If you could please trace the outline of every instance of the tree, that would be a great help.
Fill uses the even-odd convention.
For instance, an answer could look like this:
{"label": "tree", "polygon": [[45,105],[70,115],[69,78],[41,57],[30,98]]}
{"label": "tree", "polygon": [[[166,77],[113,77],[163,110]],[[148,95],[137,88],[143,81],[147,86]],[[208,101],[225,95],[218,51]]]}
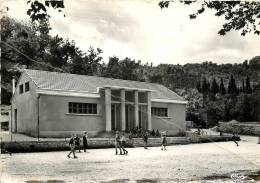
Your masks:
{"label": "tree", "polygon": [[252,89],[250,85],[250,79],[247,75],[246,80],[246,85],[245,92],[249,94],[250,93],[252,93]]}
{"label": "tree", "polygon": [[202,92],[203,94],[207,94],[210,90],[210,85],[207,80],[206,77],[203,77],[202,86]]}
{"label": "tree", "polygon": [[215,94],[219,92],[219,87],[217,83],[215,78],[213,78],[211,86],[211,91],[214,95]]}
{"label": "tree", "polygon": [[242,83],[242,92],[245,93],[245,83],[243,78]]}
{"label": "tree", "polygon": [[[232,30],[239,30],[241,31],[241,35],[244,36],[249,33],[252,32],[255,34],[259,35],[260,33],[260,29],[259,25],[260,21],[260,14],[259,16],[260,8],[260,2],[254,1],[204,1],[202,4],[200,9],[198,9],[196,13],[190,14],[190,19],[196,19],[198,15],[202,14],[207,9],[211,9],[216,11],[215,16],[221,17],[220,16],[224,17],[226,22],[224,23],[222,27],[219,31],[218,34],[223,35]],[[162,8],[168,8],[171,2],[174,2],[174,0],[164,0],[159,2],[159,6]],[[197,1],[179,1],[187,5],[193,4],[193,3]]]}
{"label": "tree", "polygon": [[13,75],[17,80],[24,68],[44,70],[52,71],[76,73],[80,74],[99,75],[103,66],[101,54],[103,50],[99,49],[90,48],[87,53],[82,52],[75,44],[74,41],[70,41],[69,39],[65,39],[59,36],[53,36],[49,35],[49,29],[50,29],[48,21],[42,20],[36,23],[32,22],[19,21],[6,17],[1,17],[1,36],[2,40],[1,45],[1,70],[2,78],[1,87],[4,94],[1,96],[4,96],[3,100],[5,104],[9,104],[12,89],[11,82]]}
{"label": "tree", "polygon": [[[48,13],[49,8],[50,9],[54,9],[58,11],[58,12],[62,12],[62,10],[64,7],[64,1],[62,0],[28,0],[27,3],[30,7],[27,11],[27,15],[29,15],[32,21],[39,21],[48,19],[51,17]],[[64,16],[65,18],[65,13]]]}
{"label": "tree", "polygon": [[138,80],[138,81],[142,80],[143,77],[141,76],[137,73],[139,68],[140,68],[140,62],[136,62],[136,61],[132,59],[127,57],[121,60],[118,57],[114,56],[113,57],[109,57],[109,61],[107,66],[104,70],[104,72],[102,75],[106,77],[110,77],[118,79],[131,80]]}
{"label": "tree", "polygon": [[201,85],[200,81],[198,81],[196,87],[199,92],[202,92]]}
{"label": "tree", "polygon": [[236,117],[238,121],[247,122],[254,121],[258,121],[259,109],[259,95],[258,97],[254,95],[250,94],[243,94],[238,97],[238,99],[235,108],[237,114]]}
{"label": "tree", "polygon": [[223,78],[221,78],[221,82],[219,88],[220,94],[225,95],[226,94],[226,90],[224,85]]}
{"label": "tree", "polygon": [[231,75],[228,85],[228,93],[231,94],[237,94],[237,88],[235,80],[233,76],[234,75]]}

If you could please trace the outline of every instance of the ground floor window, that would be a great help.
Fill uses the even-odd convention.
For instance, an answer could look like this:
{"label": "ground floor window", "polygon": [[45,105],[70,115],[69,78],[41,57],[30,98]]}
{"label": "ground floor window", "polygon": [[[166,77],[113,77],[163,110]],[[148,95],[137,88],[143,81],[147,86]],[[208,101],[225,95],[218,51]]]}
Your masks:
{"label": "ground floor window", "polygon": [[81,103],[69,102],[69,113],[87,114],[97,114],[97,104],[93,103]]}
{"label": "ground floor window", "polygon": [[153,107],[152,106],[151,111],[152,116],[167,117],[168,117],[168,109],[167,108],[163,108]]}

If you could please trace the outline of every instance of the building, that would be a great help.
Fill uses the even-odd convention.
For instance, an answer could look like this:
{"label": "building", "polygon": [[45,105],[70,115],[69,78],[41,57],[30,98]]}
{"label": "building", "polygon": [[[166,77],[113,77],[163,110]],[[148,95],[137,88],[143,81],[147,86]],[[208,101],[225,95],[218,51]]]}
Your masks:
{"label": "building", "polygon": [[12,118],[11,128],[13,133],[24,133],[32,136],[49,137],[62,137],[71,135],[73,133],[81,133],[87,130],[91,136],[95,136],[100,132],[117,130],[122,131],[127,131],[137,126],[141,127],[146,130],[159,130],[163,131],[167,130],[169,134],[177,134],[186,130],[185,120],[185,115],[186,101],[174,92],[159,84],[107,78],[92,76],[79,75],[35,70],[29,70],[25,69],[17,83],[11,102]]}

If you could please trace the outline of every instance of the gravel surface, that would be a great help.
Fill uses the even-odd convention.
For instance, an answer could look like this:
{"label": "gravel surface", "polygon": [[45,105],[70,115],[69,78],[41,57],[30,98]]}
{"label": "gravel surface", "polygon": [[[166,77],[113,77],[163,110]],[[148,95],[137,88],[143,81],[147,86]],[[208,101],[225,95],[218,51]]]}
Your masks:
{"label": "gravel surface", "polygon": [[[128,156],[116,155],[114,149],[91,149],[86,152],[77,153],[78,159],[70,159],[66,156],[68,152],[21,153],[13,154],[11,157],[6,154],[1,154],[1,183],[14,183],[19,182],[36,183],[43,182],[47,183],[78,182],[158,182],[236,182],[245,173],[260,170],[260,144],[255,144],[256,138],[247,139],[243,139],[238,147],[232,142],[225,142],[198,144],[179,145],[167,147],[167,151],[161,151],[159,147],[152,147],[147,150],[140,148],[130,148]],[[252,180],[251,182],[257,182]]]}

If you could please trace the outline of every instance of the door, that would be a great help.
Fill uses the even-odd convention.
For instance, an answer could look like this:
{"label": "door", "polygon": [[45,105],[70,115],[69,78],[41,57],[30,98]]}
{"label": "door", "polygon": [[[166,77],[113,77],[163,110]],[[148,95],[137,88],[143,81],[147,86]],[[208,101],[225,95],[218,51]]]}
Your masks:
{"label": "door", "polygon": [[138,120],[139,124],[139,128],[143,128],[142,123],[142,112],[139,107],[139,116],[138,114],[139,119]]}
{"label": "door", "polygon": [[17,133],[17,109],[15,109],[14,112],[14,133]]}
{"label": "door", "polygon": [[112,125],[111,123],[112,126],[112,130],[116,130],[116,106],[117,105],[113,104],[111,106],[111,121]]}

